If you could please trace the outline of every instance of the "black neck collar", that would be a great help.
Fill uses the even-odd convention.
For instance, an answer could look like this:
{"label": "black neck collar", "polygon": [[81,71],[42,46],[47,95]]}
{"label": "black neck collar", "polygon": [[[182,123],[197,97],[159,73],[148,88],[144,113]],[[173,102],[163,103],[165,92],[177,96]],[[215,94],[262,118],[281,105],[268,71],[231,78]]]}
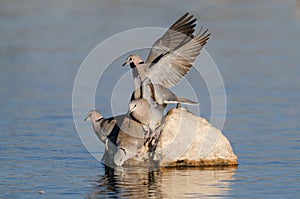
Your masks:
{"label": "black neck collar", "polygon": [[[136,68],[136,66],[132,61],[130,64],[131,69],[132,68]],[[144,61],[142,61],[137,64],[144,64]]]}
{"label": "black neck collar", "polygon": [[135,118],[132,114],[131,112],[130,114],[131,118],[129,119],[131,119],[141,124],[143,124]]}
{"label": "black neck collar", "polygon": [[132,68],[136,68],[136,66],[132,61],[130,64],[131,69]]}
{"label": "black neck collar", "polygon": [[103,119],[105,118],[102,117],[96,120],[95,121],[95,122],[99,122]]}

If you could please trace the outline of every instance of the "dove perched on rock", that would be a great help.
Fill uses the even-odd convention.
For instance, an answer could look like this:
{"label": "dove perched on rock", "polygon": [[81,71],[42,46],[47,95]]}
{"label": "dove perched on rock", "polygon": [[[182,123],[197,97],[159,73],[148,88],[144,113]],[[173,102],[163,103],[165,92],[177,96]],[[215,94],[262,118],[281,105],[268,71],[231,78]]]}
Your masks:
{"label": "dove perched on rock", "polygon": [[155,130],[161,125],[161,121],[163,116],[163,112],[167,104],[176,103],[174,104],[179,104],[183,103],[184,104],[196,105],[199,103],[186,99],[177,97],[172,91],[160,85],[156,85],[152,84],[151,80],[147,79],[143,82],[142,89],[142,98],[136,99],[132,99],[129,104],[129,112],[132,118],[139,122],[143,125],[145,132],[149,132],[151,134],[155,133]]}
{"label": "dove perched on rock", "polygon": [[139,149],[143,146],[144,142],[144,133],[143,126],[139,123],[135,121],[127,114],[120,115],[115,117],[107,118],[107,119],[102,116],[100,112],[96,110],[91,110],[88,114],[84,121],[90,120],[92,123],[94,131],[100,140],[106,144],[104,158],[107,158],[113,161],[116,166],[121,166],[128,159],[135,156],[138,152]]}

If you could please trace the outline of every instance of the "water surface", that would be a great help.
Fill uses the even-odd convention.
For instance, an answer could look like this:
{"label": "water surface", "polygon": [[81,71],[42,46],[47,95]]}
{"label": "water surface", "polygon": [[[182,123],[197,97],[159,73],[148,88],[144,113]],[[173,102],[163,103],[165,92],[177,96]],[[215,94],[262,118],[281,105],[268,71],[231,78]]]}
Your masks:
{"label": "water surface", "polygon": [[[0,198],[7,198],[162,198],[217,198],[222,197],[245,198],[294,198],[299,195],[300,169],[300,107],[299,102],[300,96],[299,65],[300,1],[209,1],[153,1],[143,2],[131,0],[121,1],[39,1],[29,0],[27,1],[2,1],[0,8],[0,140],[0,177]],[[113,34],[132,28],[147,26],[166,27],[185,11],[193,13],[199,20],[198,24],[209,28],[213,35],[206,48],[217,64],[222,74],[226,88],[228,105],[224,134],[229,138],[240,163],[238,168],[194,169],[164,169],[152,172],[133,170],[114,171],[106,168],[90,155],[83,146],[75,129],[72,116],[72,91],[74,79],[81,62],[90,50],[100,42]],[[201,103],[201,115],[210,118],[209,96],[203,82],[199,81],[199,90],[202,94]],[[98,90],[97,95],[97,104],[105,115],[110,113],[110,99]],[[43,190],[45,194],[39,195],[37,190]],[[126,70],[116,66],[116,70]]]}

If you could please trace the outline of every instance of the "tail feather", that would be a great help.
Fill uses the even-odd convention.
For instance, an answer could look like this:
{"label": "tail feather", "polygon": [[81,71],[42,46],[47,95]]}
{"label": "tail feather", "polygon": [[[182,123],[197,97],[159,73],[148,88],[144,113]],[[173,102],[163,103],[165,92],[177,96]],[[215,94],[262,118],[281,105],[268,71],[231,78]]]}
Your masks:
{"label": "tail feather", "polygon": [[174,103],[178,103],[192,105],[199,105],[199,102],[197,102],[183,98],[177,98],[177,100],[175,101],[164,101],[164,103],[169,104]]}
{"label": "tail feather", "polygon": [[179,103],[193,105],[199,105],[199,102],[197,102],[183,98],[178,98]]}

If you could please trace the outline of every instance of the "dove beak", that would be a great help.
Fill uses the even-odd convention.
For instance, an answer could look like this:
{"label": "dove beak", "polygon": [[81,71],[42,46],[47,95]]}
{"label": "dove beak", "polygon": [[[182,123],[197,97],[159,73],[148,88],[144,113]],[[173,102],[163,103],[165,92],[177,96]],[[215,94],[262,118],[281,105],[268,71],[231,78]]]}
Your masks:
{"label": "dove beak", "polygon": [[85,121],[89,121],[90,119],[91,118],[87,117],[83,120]]}
{"label": "dove beak", "polygon": [[129,113],[131,113],[135,110],[136,106],[131,106],[133,107],[129,107]]}
{"label": "dove beak", "polygon": [[123,67],[129,63],[127,61],[122,64]]}

